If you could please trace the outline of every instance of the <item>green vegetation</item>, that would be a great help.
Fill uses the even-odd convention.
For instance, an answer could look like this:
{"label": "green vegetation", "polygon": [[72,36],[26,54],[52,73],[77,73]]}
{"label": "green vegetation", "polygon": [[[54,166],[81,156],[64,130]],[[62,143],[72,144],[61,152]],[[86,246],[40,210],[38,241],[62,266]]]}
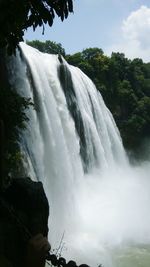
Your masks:
{"label": "green vegetation", "polygon": [[55,16],[56,15],[61,18],[62,22],[66,18],[67,18],[70,12],[73,12],[73,1],[71,0],[31,0],[21,1],[20,5],[20,1],[12,0],[11,1],[1,0],[0,3],[0,48],[6,47],[9,54],[15,53],[15,49],[18,45],[20,41],[23,41],[23,37],[25,30],[32,26],[34,31],[38,26],[43,27],[43,35],[44,33],[44,25],[47,24],[52,27]]}
{"label": "green vegetation", "polygon": [[[145,63],[140,59],[128,60],[123,53],[112,53],[111,57],[105,56],[101,48],[89,48],[80,52],[70,55],[65,56],[66,60],[71,64],[78,67],[91,78],[102,95],[107,106],[112,113],[123,138],[123,142],[126,148],[134,150],[142,144],[143,139],[150,136],[150,63]],[[33,41],[28,43],[34,47],[34,42],[38,42],[41,51],[46,52],[45,47],[41,41]],[[50,51],[60,51],[59,49],[62,45],[47,41],[45,42],[47,43],[55,45],[55,49]],[[62,50],[64,56],[65,54],[64,50]]]}
{"label": "green vegetation", "polygon": [[42,52],[52,54],[60,54],[64,56],[65,56],[65,50],[60,43],[56,44],[58,43],[54,42],[48,40],[44,42],[42,42],[38,40],[33,40],[35,41],[27,41],[27,44],[37,49]]}
{"label": "green vegetation", "polygon": [[1,88],[0,91],[0,119],[2,119],[4,123],[4,157],[5,166],[4,167],[4,177],[7,177],[9,173],[10,174],[14,175],[16,173],[20,173],[22,164],[21,163],[22,158],[20,150],[19,142],[19,138],[20,130],[25,129],[26,127],[26,123],[28,120],[28,118],[25,111],[28,108],[32,105],[31,100],[27,98],[21,97],[16,91],[9,88]]}

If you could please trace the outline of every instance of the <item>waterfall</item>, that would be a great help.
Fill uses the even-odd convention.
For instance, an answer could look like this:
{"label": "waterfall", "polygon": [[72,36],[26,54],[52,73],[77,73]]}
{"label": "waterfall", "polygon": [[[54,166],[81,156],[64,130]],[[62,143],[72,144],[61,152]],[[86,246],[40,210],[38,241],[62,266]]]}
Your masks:
{"label": "waterfall", "polygon": [[[94,266],[101,263],[106,267],[132,267],[136,266],[147,267],[150,239],[149,235],[150,223],[149,205],[150,201],[150,182],[147,178],[149,163],[143,168],[131,168],[124,150],[119,132],[112,116],[99,93],[90,79],[77,68],[70,66],[61,56],[44,54],[22,43],[15,59],[10,59],[8,65],[11,83],[21,95],[32,99],[34,107],[27,112],[30,119],[26,129],[21,135],[21,147],[25,157],[25,164],[29,176],[33,179],[42,181],[50,204],[49,236],[52,247],[57,248],[63,235],[63,243],[62,254],[68,259],[72,258],[79,263],[85,262]],[[137,254],[145,261],[137,266]]]}

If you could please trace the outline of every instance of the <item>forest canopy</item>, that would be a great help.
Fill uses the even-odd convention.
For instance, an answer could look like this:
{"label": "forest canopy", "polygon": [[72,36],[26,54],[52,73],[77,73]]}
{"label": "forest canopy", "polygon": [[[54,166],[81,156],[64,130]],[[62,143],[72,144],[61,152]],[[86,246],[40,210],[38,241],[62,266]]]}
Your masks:
{"label": "forest canopy", "polygon": [[[72,55],[67,55],[61,45],[47,40],[45,43],[38,41],[32,41],[27,43],[43,52],[55,54],[60,53],[60,47],[63,55],[69,63],[79,68],[91,78],[102,95],[107,106],[112,113],[123,138],[123,142],[126,148],[134,150],[142,143],[143,139],[150,136],[150,67],[150,63],[144,63],[141,59],[137,58],[132,60],[125,57],[124,53],[112,53],[111,57],[106,56],[101,48],[89,48],[85,49],[81,52],[76,53]],[[48,52],[46,44],[49,44],[49,50]]]}

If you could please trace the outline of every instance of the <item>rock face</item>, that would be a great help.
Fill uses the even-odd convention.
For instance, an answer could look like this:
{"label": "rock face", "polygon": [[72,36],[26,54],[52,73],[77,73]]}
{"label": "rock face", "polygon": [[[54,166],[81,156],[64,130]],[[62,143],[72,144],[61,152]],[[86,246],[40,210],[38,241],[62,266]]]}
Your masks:
{"label": "rock face", "polygon": [[4,88],[9,86],[8,78],[8,74],[6,64],[6,53],[5,49],[0,49],[0,86],[3,87],[4,87]]}
{"label": "rock face", "polygon": [[4,166],[3,168],[4,162],[3,163],[4,154],[4,125],[2,120],[1,119],[0,117],[0,190],[1,190],[3,183],[2,176],[3,178],[3,172]]}
{"label": "rock face", "polygon": [[24,258],[26,251],[26,244],[29,238],[41,232],[46,237],[48,233],[48,225],[49,207],[47,199],[41,182],[34,182],[29,178],[21,178],[19,179],[13,179],[10,185],[0,198],[0,212],[1,216],[0,225],[0,254],[10,261],[13,267],[23,267]]}

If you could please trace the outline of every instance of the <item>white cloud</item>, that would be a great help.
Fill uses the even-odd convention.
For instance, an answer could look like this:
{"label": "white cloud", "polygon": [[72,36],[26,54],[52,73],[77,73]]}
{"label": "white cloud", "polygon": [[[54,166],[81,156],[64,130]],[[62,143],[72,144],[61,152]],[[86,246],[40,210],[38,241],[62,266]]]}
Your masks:
{"label": "white cloud", "polygon": [[149,8],[145,6],[141,6],[138,10],[133,12],[122,22],[122,26],[120,30],[120,40],[116,43],[109,47],[106,52],[111,53],[112,51],[125,53],[126,56],[130,58],[140,57],[141,58],[146,62],[150,62],[150,8]]}

